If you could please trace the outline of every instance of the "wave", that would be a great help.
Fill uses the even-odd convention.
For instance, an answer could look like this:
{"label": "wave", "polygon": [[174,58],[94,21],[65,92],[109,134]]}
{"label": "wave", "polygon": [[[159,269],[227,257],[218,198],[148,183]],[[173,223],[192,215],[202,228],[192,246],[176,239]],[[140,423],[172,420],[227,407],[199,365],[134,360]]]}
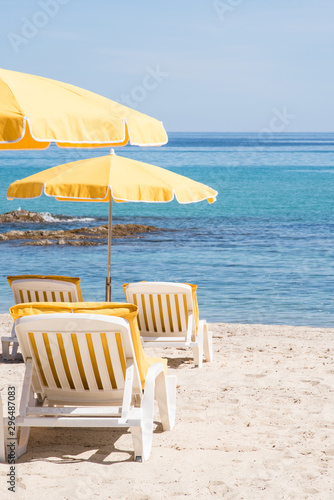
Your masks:
{"label": "wave", "polygon": [[98,220],[98,218],[81,216],[77,216],[55,215],[50,214],[52,213],[46,212],[41,212],[40,215],[42,219],[46,222],[64,222],[62,221],[73,222],[79,221],[82,222],[89,222]]}

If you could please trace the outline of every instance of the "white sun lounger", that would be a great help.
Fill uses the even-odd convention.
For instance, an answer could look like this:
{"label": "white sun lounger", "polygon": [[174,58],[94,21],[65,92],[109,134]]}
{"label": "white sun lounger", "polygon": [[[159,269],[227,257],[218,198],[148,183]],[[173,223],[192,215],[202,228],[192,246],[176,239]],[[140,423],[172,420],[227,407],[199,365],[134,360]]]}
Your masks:
{"label": "white sun lounger", "polygon": [[[146,461],[150,455],[153,433],[154,398],[158,403],[163,430],[173,429],[175,418],[176,376],[165,376],[163,363],[155,363],[149,367],[145,380],[144,393],[142,389],[130,331],[129,324],[125,319],[103,315],[86,314],[58,313],[22,317],[16,320],[16,330],[26,367],[19,411],[15,424],[21,431],[16,447],[16,458],[25,453],[31,427],[94,427],[130,428],[133,440],[135,461]],[[7,432],[8,418],[3,419],[1,403],[0,411],[0,452],[0,460],[4,463],[6,455]]]}
{"label": "white sun lounger", "polygon": [[141,337],[144,347],[154,347],[160,346],[165,347],[191,347],[193,352],[195,366],[202,367],[203,352],[207,362],[212,361],[212,338],[205,320],[199,320],[197,332],[194,315],[194,306],[191,286],[186,284],[166,282],[140,282],[127,284],[124,288],[127,302],[137,305],[139,309],[138,320]]}
{"label": "white sun lounger", "polygon": [[[14,298],[15,304],[31,302],[76,302],[80,300],[77,286],[74,282],[62,281],[60,277],[56,279],[46,278],[42,276],[38,277],[31,277],[27,276],[21,279],[17,279],[12,278],[11,286]],[[15,333],[15,326],[13,328],[10,336],[1,336],[3,359],[5,361],[9,359],[15,359],[18,347],[18,342]],[[13,343],[12,351],[9,355],[10,344]],[[79,281],[79,278],[73,278],[74,280]]]}

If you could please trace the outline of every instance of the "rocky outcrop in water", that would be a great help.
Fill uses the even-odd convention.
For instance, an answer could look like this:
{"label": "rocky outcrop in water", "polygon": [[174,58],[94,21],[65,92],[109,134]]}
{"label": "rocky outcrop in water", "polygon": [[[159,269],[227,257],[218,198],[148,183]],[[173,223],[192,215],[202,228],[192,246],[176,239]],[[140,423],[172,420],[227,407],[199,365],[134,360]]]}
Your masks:
{"label": "rocky outcrop in water", "polygon": [[32,212],[24,210],[16,210],[2,214],[0,214],[0,223],[6,223],[27,222],[45,222],[45,218],[44,214],[41,214],[37,212]]}
{"label": "rocky outcrop in water", "polygon": [[[102,225],[95,227],[84,227],[73,229],[49,230],[40,229],[23,231],[16,230],[0,233],[0,243],[16,240],[22,240],[22,245],[34,245],[38,246],[55,245],[90,246],[102,245],[106,244],[108,236],[108,225]],[[126,238],[137,237],[141,234],[151,232],[162,231],[164,230],[151,226],[132,224],[116,224],[112,226],[112,238]],[[10,223],[33,222],[46,224],[45,214],[23,210],[16,210],[11,212],[0,214],[0,223]],[[58,216],[64,219],[71,219],[67,216]]]}
{"label": "rocky outcrop in water", "polygon": [[[0,234],[0,242],[16,240],[24,240],[21,244],[28,245],[48,245],[52,244],[81,246],[82,245],[101,245],[105,244],[108,237],[108,225],[102,225],[97,227],[85,227],[67,230],[36,230],[20,231],[14,230]],[[112,238],[128,238],[135,237],[141,234],[150,232],[163,231],[153,226],[149,226],[132,224],[116,224],[112,226]]]}

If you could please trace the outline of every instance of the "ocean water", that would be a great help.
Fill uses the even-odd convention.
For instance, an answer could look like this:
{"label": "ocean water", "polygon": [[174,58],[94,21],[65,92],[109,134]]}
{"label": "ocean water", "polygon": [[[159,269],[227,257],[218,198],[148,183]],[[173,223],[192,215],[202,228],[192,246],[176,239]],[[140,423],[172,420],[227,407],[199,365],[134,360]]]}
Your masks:
{"label": "ocean water", "polygon": [[[112,246],[112,300],[124,301],[122,283],[141,280],[181,281],[197,283],[201,316],[211,322],[264,323],[334,327],[334,134],[276,134],[260,140],[258,134],[214,133],[169,133],[169,144],[160,148],[141,148],[128,146],[117,150],[118,154],[161,166],[209,185],[219,192],[217,202],[210,206],[207,202],[185,205],[174,202],[166,204],[113,204],[113,222],[148,224],[169,230],[164,232],[152,233],[131,239],[114,239]],[[16,229],[78,227],[107,223],[108,205],[103,203],[63,203],[44,196],[35,200],[6,201],[6,189],[12,181],[68,161],[107,154],[110,150],[68,151],[53,146],[42,152],[0,152],[0,213],[20,208],[49,213],[44,224],[0,225],[0,232]],[[103,300],[108,246],[88,247],[48,246],[44,247],[23,246],[18,242],[0,243],[0,313],[7,312],[13,302],[11,292],[6,280],[6,275],[31,273],[81,276],[84,300]],[[57,220],[56,215],[72,215],[71,221]]]}

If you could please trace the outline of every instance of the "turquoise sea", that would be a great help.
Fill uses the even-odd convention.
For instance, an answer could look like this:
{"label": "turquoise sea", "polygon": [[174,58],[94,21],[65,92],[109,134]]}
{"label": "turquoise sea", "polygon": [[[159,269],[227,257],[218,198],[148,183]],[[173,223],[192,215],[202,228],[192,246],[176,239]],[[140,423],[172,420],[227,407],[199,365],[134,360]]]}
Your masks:
{"label": "turquoise sea", "polygon": [[[124,301],[122,283],[141,280],[183,281],[197,283],[201,317],[213,322],[264,323],[334,327],[334,134],[275,134],[263,140],[255,133],[169,133],[169,144],[160,148],[127,147],[118,149],[115,153],[167,168],[209,185],[219,192],[217,202],[211,206],[206,202],[182,206],[176,202],[165,204],[113,204],[113,222],[148,224],[171,230],[145,235],[139,238],[114,240],[112,247],[113,301]],[[67,151],[53,146],[42,152],[0,152],[0,213],[20,208],[49,213],[44,224],[0,225],[0,233],[14,229],[79,227],[107,223],[108,205],[103,203],[63,203],[44,196],[35,200],[6,201],[6,190],[11,182],[52,166],[82,158],[108,154],[109,150]],[[10,288],[6,280],[6,275],[30,273],[81,276],[84,300],[103,300],[108,246],[86,247],[48,246],[44,247],[23,246],[18,242],[0,243],[0,313],[7,312],[13,302]],[[70,221],[58,220],[57,215],[73,215]]]}

